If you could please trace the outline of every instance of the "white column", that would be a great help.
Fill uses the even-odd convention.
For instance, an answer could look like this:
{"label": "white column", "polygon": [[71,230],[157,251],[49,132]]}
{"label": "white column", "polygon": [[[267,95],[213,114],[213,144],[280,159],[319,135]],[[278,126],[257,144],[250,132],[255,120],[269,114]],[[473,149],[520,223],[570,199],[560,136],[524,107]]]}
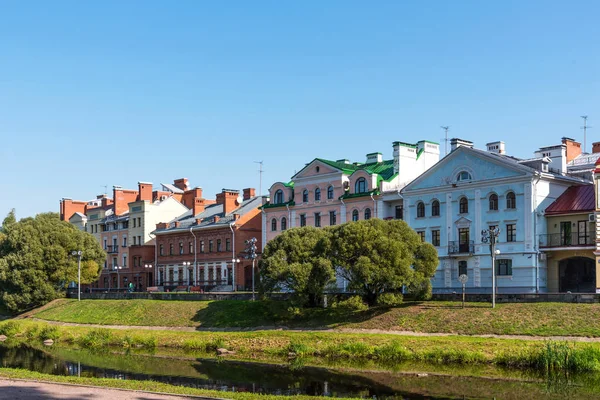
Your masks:
{"label": "white column", "polygon": [[377,211],[377,213],[376,218],[383,219],[384,217],[384,203],[382,199],[376,201]]}
{"label": "white column", "polygon": [[204,263],[204,280],[205,282],[208,281],[209,276],[208,273],[208,264],[206,263]]}
{"label": "white column", "polygon": [[346,222],[347,221],[346,216],[347,211],[346,210],[346,206],[345,204],[341,204],[340,209],[340,224],[342,224]]}
{"label": "white column", "polygon": [[447,192],[446,197],[446,213],[447,239],[446,246],[448,246],[450,241],[452,241],[454,236],[454,227],[452,221],[453,217],[452,212],[452,194]]}
{"label": "white column", "polygon": [[227,274],[227,266],[226,262],[221,262],[221,280],[224,282],[226,282]]}
{"label": "white column", "polygon": [[296,211],[294,210],[291,211],[290,223],[290,227],[292,228],[297,226],[296,223]]}
{"label": "white column", "polygon": [[[528,182],[524,184],[524,219],[521,225],[517,219],[516,233],[517,231],[517,240],[519,241],[524,240],[525,244],[525,250],[530,251],[532,248],[532,243],[533,221],[532,217],[534,212],[534,203],[537,199],[532,199],[532,182]],[[520,232],[524,232],[523,233],[521,237]]]}

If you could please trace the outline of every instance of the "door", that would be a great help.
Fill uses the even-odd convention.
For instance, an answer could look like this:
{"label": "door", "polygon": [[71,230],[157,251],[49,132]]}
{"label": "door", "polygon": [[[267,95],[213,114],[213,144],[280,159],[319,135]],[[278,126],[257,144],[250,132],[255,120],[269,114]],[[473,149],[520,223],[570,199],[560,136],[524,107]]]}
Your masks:
{"label": "door", "polygon": [[469,228],[459,228],[459,252],[462,253],[469,253],[470,251],[470,245]]}
{"label": "door", "polygon": [[570,220],[565,222],[560,222],[560,245],[564,246],[568,246],[572,244],[572,237],[571,224]]}
{"label": "door", "polygon": [[578,221],[578,244],[581,245],[586,245],[588,242],[587,221]]}

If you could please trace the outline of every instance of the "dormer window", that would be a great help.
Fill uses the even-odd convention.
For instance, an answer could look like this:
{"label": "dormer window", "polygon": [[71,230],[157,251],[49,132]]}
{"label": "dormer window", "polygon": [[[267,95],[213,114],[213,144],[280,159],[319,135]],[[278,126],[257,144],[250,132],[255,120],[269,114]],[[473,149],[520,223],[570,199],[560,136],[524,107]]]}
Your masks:
{"label": "dormer window", "polygon": [[456,180],[460,182],[461,181],[467,181],[472,180],[472,177],[470,173],[466,171],[462,171],[457,174]]}
{"label": "dormer window", "polygon": [[367,182],[365,178],[360,178],[356,181],[355,186],[355,193],[366,193],[367,191]]}
{"label": "dormer window", "polygon": [[276,191],[274,197],[274,204],[280,204],[284,203],[284,200],[283,191],[280,189]]}

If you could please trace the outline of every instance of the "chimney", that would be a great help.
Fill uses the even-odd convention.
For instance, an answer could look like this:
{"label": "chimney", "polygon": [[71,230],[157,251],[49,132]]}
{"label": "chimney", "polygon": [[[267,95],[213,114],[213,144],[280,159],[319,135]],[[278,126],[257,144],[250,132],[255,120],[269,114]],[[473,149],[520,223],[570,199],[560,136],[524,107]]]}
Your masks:
{"label": "chimney", "polygon": [[162,222],[161,223],[157,223],[156,225],[156,229],[158,230],[167,229],[168,227],[168,223]]}
{"label": "chimney", "polygon": [[566,162],[568,163],[574,159],[582,153],[581,144],[573,139],[567,137],[563,137],[562,140],[562,144],[566,145]]}
{"label": "chimney", "polygon": [[470,141],[457,138],[453,138],[450,140],[451,148],[451,152],[462,146],[470,148],[473,148],[473,142]]}
{"label": "chimney", "polygon": [[338,159],[340,160],[336,160],[336,162],[346,164],[350,164],[350,161],[347,159]]}
{"label": "chimney", "polygon": [[243,189],[243,201],[245,201],[255,197],[255,188],[247,188]]}
{"label": "chimney", "polygon": [[138,190],[139,194],[138,197],[138,201],[152,201],[153,194],[152,187],[152,183],[148,182],[138,182]]}
{"label": "chimney", "polygon": [[233,216],[234,221],[235,221],[239,220],[241,216],[240,215],[239,213],[234,213]]}
{"label": "chimney", "polygon": [[181,225],[180,221],[175,221],[174,224],[174,228],[179,228]]}
{"label": "chimney", "polygon": [[195,224],[198,225],[204,220],[201,218],[196,218],[195,220]]}
{"label": "chimney", "polygon": [[184,191],[186,191],[189,189],[188,184],[188,179],[186,178],[182,178],[174,180],[174,186]]}
{"label": "chimney", "polygon": [[505,143],[502,141],[494,141],[496,142],[491,142],[486,144],[487,148],[487,151],[491,153],[502,154],[506,154],[505,147]]}
{"label": "chimney", "polygon": [[218,216],[214,216],[214,223],[217,223],[220,219],[220,217]]}
{"label": "chimney", "polygon": [[593,154],[600,153],[600,142],[596,142],[592,143],[592,152]]}
{"label": "chimney", "polygon": [[202,198],[194,198],[192,207],[193,213],[194,217],[195,216],[205,211],[205,200]]}
{"label": "chimney", "polygon": [[120,186],[113,186],[114,215],[121,215],[130,209],[129,208],[128,204],[137,200],[139,195],[138,191],[130,190],[125,190]]}
{"label": "chimney", "polygon": [[378,163],[383,161],[383,157],[381,153],[377,152],[375,153],[370,153],[366,155],[366,162],[367,164],[374,163]]}
{"label": "chimney", "polygon": [[230,213],[240,205],[237,201],[239,195],[239,191],[235,190],[227,189],[222,189],[221,193],[217,194],[216,199],[216,204],[223,204],[223,212],[225,216]]}

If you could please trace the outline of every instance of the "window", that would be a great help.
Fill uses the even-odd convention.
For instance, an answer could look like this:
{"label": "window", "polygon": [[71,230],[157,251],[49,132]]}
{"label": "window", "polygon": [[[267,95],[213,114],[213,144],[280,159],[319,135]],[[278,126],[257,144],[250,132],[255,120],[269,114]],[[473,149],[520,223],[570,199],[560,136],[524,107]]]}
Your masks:
{"label": "window", "polygon": [[329,220],[329,225],[332,226],[336,225],[337,224],[337,220],[336,211],[330,211],[329,214],[330,222]]}
{"label": "window", "polygon": [[425,242],[425,231],[418,231],[417,233],[419,236],[422,242]]}
{"label": "window", "polygon": [[366,193],[367,191],[367,182],[365,178],[360,178],[356,181],[355,186],[355,193]]}
{"label": "window", "polygon": [[458,181],[463,181],[472,180],[472,177],[470,173],[466,171],[462,171],[458,173],[456,179]]}
{"label": "window", "polygon": [[276,218],[272,218],[271,223],[271,229],[272,231],[276,231],[277,229],[277,222]]}
{"label": "window", "polygon": [[173,244],[169,244],[169,255],[173,255],[174,253],[174,248]]}
{"label": "window", "polygon": [[466,197],[462,197],[459,201],[459,213],[463,214],[464,213],[468,213],[468,201]]}
{"label": "window", "polygon": [[209,240],[209,253],[213,252],[213,240]]}
{"label": "window", "polygon": [[107,240],[105,237],[104,242],[104,247],[103,245],[105,251],[107,248]]}
{"label": "window", "polygon": [[516,197],[514,192],[508,192],[506,196],[506,208],[509,209],[515,209],[516,207]]}
{"label": "window", "polygon": [[423,202],[419,202],[417,205],[417,218],[420,218],[425,217],[425,206]]}
{"label": "window", "polygon": [[353,210],[352,215],[352,221],[358,221],[359,219],[359,214],[358,210]]}
{"label": "window", "polygon": [[516,240],[516,224],[507,224],[506,226],[507,238],[507,242],[515,242]]}
{"label": "window", "polygon": [[133,222],[133,228],[134,228],[138,227],[136,225],[136,220],[134,217]]}
{"label": "window", "polygon": [[330,200],[334,198],[334,190],[333,186],[329,186],[327,190],[327,199]]}
{"label": "window", "polygon": [[459,276],[462,275],[468,275],[467,262],[468,261],[459,261],[458,264],[458,270]]}
{"label": "window", "polygon": [[193,247],[193,243],[191,242],[189,242],[189,254],[193,254],[194,250]]}
{"label": "window", "polygon": [[440,230],[432,230],[432,245],[435,246],[440,246]]}
{"label": "window", "polygon": [[512,274],[512,260],[508,259],[497,259],[496,262],[496,274],[499,276],[511,276]]}
{"label": "window", "polygon": [[226,251],[231,251],[231,239],[227,238],[226,241]]}
{"label": "window", "polygon": [[315,227],[321,227],[321,215],[320,213],[316,213],[314,214],[315,220]]}
{"label": "window", "polygon": [[460,228],[458,229],[459,233],[459,253],[471,253],[473,249],[471,248],[470,237],[470,232],[469,228]]}
{"label": "window", "polygon": [[301,214],[300,217],[300,226],[302,227],[306,226],[306,216],[305,214]]}
{"label": "window", "polygon": [[281,222],[281,230],[283,231],[287,229],[287,221],[286,217],[282,217]]}
{"label": "window", "polygon": [[123,266],[124,268],[128,268],[127,261],[127,256],[125,253],[123,256]]}
{"label": "window", "polygon": [[284,200],[283,191],[280,189],[276,191],[274,197],[274,204],[280,204],[284,203]]}
{"label": "window", "polygon": [[319,188],[316,188],[315,191],[315,201],[320,201],[321,199],[321,192]]}
{"label": "window", "polygon": [[164,254],[164,249],[163,244],[160,244],[159,249],[160,255],[163,256]]}
{"label": "window", "polygon": [[395,219],[403,219],[403,207],[401,206],[396,206],[395,209]]}
{"label": "window", "polygon": [[184,254],[184,246],[182,242],[180,242],[179,245],[179,253],[180,255]]}
{"label": "window", "polygon": [[222,243],[221,239],[217,239],[217,252],[221,252],[222,250]]}
{"label": "window", "polygon": [[124,229],[128,229],[129,225],[129,222],[128,221],[124,221],[122,224],[122,228]]}
{"label": "window", "polygon": [[205,253],[205,243],[204,241],[200,241],[200,251],[201,253]]}
{"label": "window", "polygon": [[117,238],[113,238],[113,251],[116,251],[118,247]]}
{"label": "window", "polygon": [[127,247],[127,237],[123,237],[123,245],[121,246],[126,247]]}
{"label": "window", "polygon": [[139,217],[137,218],[138,222],[138,227],[141,227],[141,217]]}
{"label": "window", "polygon": [[302,196],[303,202],[306,203],[308,202],[308,190],[305,189],[303,192]]}
{"label": "window", "polygon": [[433,200],[431,208],[431,215],[434,216],[440,216],[440,204],[438,200]]}
{"label": "window", "polygon": [[497,194],[491,194],[489,197],[489,210],[492,211],[497,211],[498,209],[498,198]]}
{"label": "window", "polygon": [[371,219],[371,210],[372,209],[368,208],[364,211],[364,219],[367,220]]}

